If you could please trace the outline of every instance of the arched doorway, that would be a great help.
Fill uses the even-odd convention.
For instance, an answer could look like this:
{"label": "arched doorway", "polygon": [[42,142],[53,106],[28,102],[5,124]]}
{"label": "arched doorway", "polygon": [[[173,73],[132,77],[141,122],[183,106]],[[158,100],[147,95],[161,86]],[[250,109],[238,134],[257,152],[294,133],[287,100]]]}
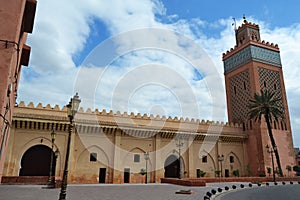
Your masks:
{"label": "arched doorway", "polygon": [[166,160],[164,164],[164,166],[165,172],[164,177],[169,178],[178,178],[179,176],[180,167],[180,163],[178,157],[177,157],[174,155],[170,155]]}
{"label": "arched doorway", "polygon": [[53,174],[54,176],[55,172],[56,160],[54,152],[52,152],[51,148],[48,147],[44,145],[37,145],[28,149],[24,154],[21,160],[21,167],[20,171],[19,176],[48,176],[49,174],[50,169],[51,151],[53,155],[52,175]]}

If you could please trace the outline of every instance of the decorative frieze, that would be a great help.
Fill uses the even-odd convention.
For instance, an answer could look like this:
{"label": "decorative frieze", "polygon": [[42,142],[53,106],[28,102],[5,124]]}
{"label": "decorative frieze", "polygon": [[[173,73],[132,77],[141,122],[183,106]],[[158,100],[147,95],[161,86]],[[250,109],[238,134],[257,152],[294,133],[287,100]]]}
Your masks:
{"label": "decorative frieze", "polygon": [[273,51],[269,49],[253,45],[249,45],[249,46],[239,51],[238,51],[229,57],[225,59],[224,60],[224,72],[225,74],[241,66],[250,61],[254,61],[261,62],[266,64],[270,64],[274,66],[281,67],[281,62],[280,55],[278,51]]}

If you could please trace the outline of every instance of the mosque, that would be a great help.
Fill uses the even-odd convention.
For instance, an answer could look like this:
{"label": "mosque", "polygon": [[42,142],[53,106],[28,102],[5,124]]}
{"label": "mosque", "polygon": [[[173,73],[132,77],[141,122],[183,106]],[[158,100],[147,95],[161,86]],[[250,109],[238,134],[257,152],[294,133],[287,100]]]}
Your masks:
{"label": "mosque", "polygon": [[[262,89],[267,89],[275,93],[276,97],[281,97],[280,105],[283,109],[284,118],[272,123],[273,132],[280,156],[283,173],[287,175],[286,165],[294,166],[295,162],[293,142],[286,94],[279,49],[278,45],[261,40],[259,26],[245,20],[241,26],[236,29],[236,46],[223,54],[224,70],[226,88],[228,123],[185,118],[159,116],[123,113],[103,110],[79,109],[75,118],[75,126],[71,135],[68,183],[144,183],[159,183],[163,177],[183,178],[251,176],[260,176],[267,173],[267,168],[272,167],[271,156],[266,146],[270,144],[266,122],[256,122],[248,118],[248,104],[251,97]],[[35,105],[30,102],[27,106],[21,101],[14,109],[10,131],[6,146],[6,154],[3,170],[3,177],[49,176],[49,170],[57,177],[62,177],[63,173],[68,143],[68,132],[70,124],[67,114],[67,107]],[[51,138],[51,132],[55,134],[55,140]]]}

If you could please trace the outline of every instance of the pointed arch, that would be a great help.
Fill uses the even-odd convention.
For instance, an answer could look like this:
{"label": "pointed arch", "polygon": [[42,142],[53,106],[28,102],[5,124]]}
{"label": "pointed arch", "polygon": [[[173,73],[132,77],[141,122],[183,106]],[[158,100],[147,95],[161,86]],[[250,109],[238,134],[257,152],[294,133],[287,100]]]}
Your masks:
{"label": "pointed arch", "polygon": [[[235,170],[239,170],[240,173],[244,173],[242,171],[242,165],[240,159],[237,155],[237,154],[232,151],[228,153],[225,158],[225,168],[232,170],[230,171]],[[230,162],[230,156],[233,156],[234,160],[234,162]]]}
{"label": "pointed arch", "polygon": [[[165,159],[165,160],[169,157],[173,155],[174,156],[178,159],[179,159],[179,151],[175,149],[174,149],[168,153],[166,158]],[[182,170],[183,172],[186,171],[186,165],[183,155],[182,157],[182,153],[180,157],[180,158],[182,166]]]}
{"label": "pointed arch", "polygon": [[[130,150],[125,152],[124,153],[121,162],[121,168],[126,169],[124,168],[130,169],[131,174],[132,173],[136,173],[137,174],[141,172],[141,170],[146,168],[146,162],[144,154],[148,152],[143,149],[139,147],[135,147]],[[148,169],[146,170],[151,171],[155,170],[153,166],[153,153],[150,152],[149,154],[149,158],[147,161]],[[136,163],[134,158],[137,154],[139,156],[139,160],[135,160],[137,161]]]}
{"label": "pointed arch", "polygon": [[87,156],[87,160],[89,157],[86,155],[90,155],[90,153],[97,153],[97,161],[98,161],[104,165],[106,166],[110,166],[110,161],[108,156],[104,150],[100,147],[96,145],[92,145],[88,147],[81,152],[78,157],[77,162],[77,163],[83,159],[85,159],[84,157]]}
{"label": "pointed arch", "polygon": [[173,154],[171,154],[171,155],[167,157],[164,163],[164,177],[167,178],[177,178],[179,177],[180,169],[180,162],[178,158],[178,156],[176,156]]}
{"label": "pointed arch", "polygon": [[132,148],[129,152],[138,153],[146,153],[146,151],[138,147],[136,147]]}
{"label": "pointed arch", "polygon": [[204,155],[208,157],[209,159],[209,161],[211,161],[213,165],[213,171],[217,170],[216,169],[216,163],[212,155],[206,151],[204,150],[202,150],[199,155],[199,159],[202,160],[202,156],[204,156]]}

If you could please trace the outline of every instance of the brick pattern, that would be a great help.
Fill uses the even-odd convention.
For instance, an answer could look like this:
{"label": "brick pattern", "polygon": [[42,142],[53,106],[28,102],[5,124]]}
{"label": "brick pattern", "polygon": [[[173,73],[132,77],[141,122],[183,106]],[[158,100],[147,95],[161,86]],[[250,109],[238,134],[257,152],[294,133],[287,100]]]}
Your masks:
{"label": "brick pattern", "polygon": [[[267,89],[270,91],[275,93],[275,97],[283,99],[282,90],[280,82],[280,75],[278,71],[271,70],[263,68],[258,68],[259,78],[260,84],[260,88],[263,89]],[[284,115],[285,113],[282,99],[281,101],[278,102],[278,107],[279,105],[282,109],[280,110],[282,111]]]}
{"label": "brick pattern", "polygon": [[249,70],[246,70],[230,78],[229,82],[230,88],[230,94],[231,104],[232,116],[233,122],[241,122],[245,121],[246,118],[247,120],[248,110],[249,112],[248,106],[249,100],[251,96],[250,89]]}
{"label": "brick pattern", "polygon": [[29,184],[40,185],[44,185],[46,184],[48,180],[48,176],[3,176],[1,182],[3,184]]}

